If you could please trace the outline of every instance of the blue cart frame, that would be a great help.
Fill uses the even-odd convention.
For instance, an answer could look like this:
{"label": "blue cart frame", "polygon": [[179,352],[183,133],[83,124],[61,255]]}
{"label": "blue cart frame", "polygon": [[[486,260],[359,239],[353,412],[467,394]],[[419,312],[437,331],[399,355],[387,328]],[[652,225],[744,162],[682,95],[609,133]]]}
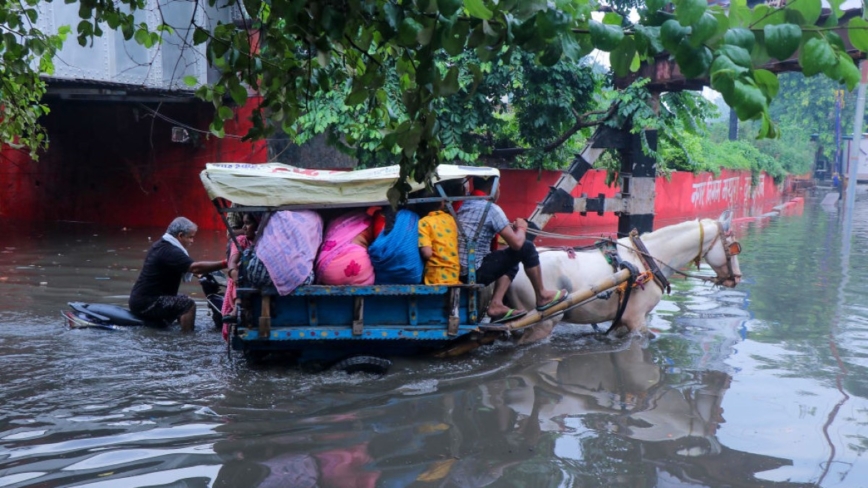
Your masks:
{"label": "blue cart frame", "polygon": [[[480,229],[474,229],[475,235],[468,236],[468,284],[441,285],[301,286],[288,295],[282,296],[273,288],[245,288],[243,275],[239,279],[238,295],[240,302],[234,317],[229,317],[231,349],[243,352],[248,359],[258,359],[270,353],[285,353],[300,363],[327,366],[355,356],[371,356],[378,358],[409,356],[446,351],[460,343],[479,342],[487,333],[480,325],[480,293],[485,286],[476,284],[474,258]],[[368,206],[372,203],[356,204],[283,205],[279,207],[230,205],[226,199],[216,198],[212,201],[229,230],[226,213],[260,211],[271,213],[282,210],[312,210]],[[409,204],[446,200],[448,211],[455,217],[452,202],[483,199],[493,203],[500,178],[496,178],[490,194],[486,196],[448,197],[440,185],[435,185],[440,197],[410,199]]]}

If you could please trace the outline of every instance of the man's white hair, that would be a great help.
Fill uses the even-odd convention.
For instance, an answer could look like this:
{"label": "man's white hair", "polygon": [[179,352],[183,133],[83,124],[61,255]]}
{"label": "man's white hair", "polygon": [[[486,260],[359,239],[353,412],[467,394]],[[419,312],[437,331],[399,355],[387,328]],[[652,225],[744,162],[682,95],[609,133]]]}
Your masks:
{"label": "man's white hair", "polygon": [[166,233],[177,238],[181,233],[190,234],[198,230],[197,225],[190,220],[184,217],[177,217],[168,226]]}

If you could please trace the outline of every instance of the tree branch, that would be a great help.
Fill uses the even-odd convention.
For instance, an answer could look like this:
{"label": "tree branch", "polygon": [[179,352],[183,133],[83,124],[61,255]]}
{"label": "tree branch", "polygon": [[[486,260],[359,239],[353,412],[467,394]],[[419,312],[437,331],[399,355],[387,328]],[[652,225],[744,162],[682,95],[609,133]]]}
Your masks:
{"label": "tree branch", "polygon": [[382,68],[382,63],[366,51],[362,49],[347,35],[344,35],[346,41],[355,49],[361,53],[371,61],[377,65],[378,67]]}
{"label": "tree branch", "polygon": [[[541,148],[544,153],[552,152],[563,144],[577,132],[583,128],[599,125],[606,121],[615,111],[616,105],[614,104],[607,111],[593,111],[579,115],[574,113],[577,120],[576,124],[552,142]],[[507,158],[521,155],[538,148],[515,148],[497,148],[492,150],[491,155],[494,156]],[[603,117],[593,120],[586,120],[589,116],[605,114]]]}

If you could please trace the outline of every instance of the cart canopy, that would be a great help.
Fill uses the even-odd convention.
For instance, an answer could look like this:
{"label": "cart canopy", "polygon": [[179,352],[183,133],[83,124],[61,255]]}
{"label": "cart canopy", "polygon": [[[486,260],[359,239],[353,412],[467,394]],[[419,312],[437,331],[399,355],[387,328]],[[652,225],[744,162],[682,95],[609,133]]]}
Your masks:
{"label": "cart canopy", "polygon": [[[351,204],[366,205],[387,202],[387,191],[399,178],[399,165],[351,171],[305,169],[279,163],[251,164],[247,163],[208,163],[200,176],[210,199],[222,198],[243,206],[258,206],[269,207],[337,204],[345,206]],[[434,182],[462,179],[466,177],[479,176],[485,177],[500,176],[496,168],[449,165],[438,165]],[[425,185],[410,181],[413,190],[422,189]]]}

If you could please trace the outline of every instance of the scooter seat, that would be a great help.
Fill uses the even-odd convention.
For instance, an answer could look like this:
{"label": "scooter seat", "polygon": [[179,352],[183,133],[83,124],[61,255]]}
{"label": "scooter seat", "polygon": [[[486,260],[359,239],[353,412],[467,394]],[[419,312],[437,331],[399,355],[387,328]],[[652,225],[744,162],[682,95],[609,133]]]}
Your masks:
{"label": "scooter seat", "polygon": [[129,310],[116,305],[93,303],[74,302],[69,304],[74,309],[82,313],[90,316],[98,320],[106,322],[115,325],[144,326],[149,323],[133,314]]}

